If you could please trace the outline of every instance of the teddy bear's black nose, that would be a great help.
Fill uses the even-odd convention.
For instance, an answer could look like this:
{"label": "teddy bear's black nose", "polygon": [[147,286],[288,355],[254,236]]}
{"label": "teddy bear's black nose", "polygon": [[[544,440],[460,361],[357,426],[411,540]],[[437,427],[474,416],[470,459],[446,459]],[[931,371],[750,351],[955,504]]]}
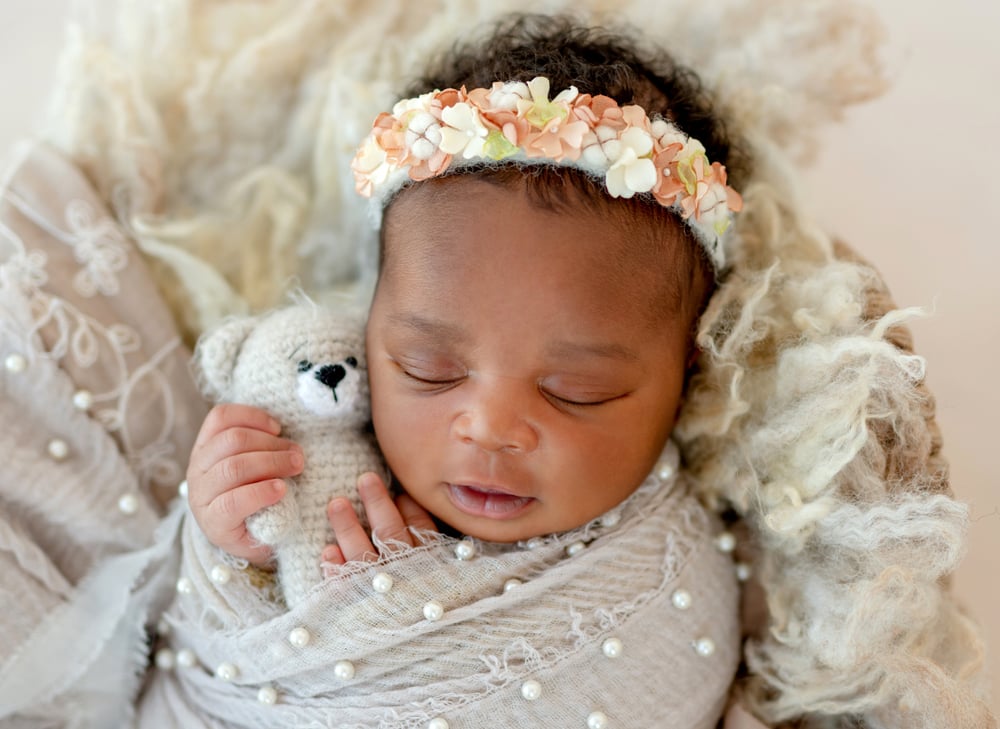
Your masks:
{"label": "teddy bear's black nose", "polygon": [[345,376],[346,372],[343,366],[338,363],[333,365],[325,365],[318,368],[315,374],[316,379],[325,385],[335,390],[336,386]]}

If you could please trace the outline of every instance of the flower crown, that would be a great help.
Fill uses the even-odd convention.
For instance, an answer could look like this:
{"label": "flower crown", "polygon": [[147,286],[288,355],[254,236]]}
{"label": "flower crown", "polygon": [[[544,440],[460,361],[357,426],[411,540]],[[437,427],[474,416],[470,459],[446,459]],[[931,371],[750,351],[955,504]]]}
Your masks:
{"label": "flower crown", "polygon": [[663,118],[650,119],[638,105],[621,106],[608,96],[581,94],[572,86],[549,100],[550,79],[539,76],[528,82],[496,82],[489,88],[439,90],[397,102],[391,113],[380,113],[352,162],[357,191],[366,198],[375,195],[383,202],[410,180],[418,181],[445,174],[450,169],[485,162],[513,161],[523,164],[556,163],[571,166],[603,180],[611,197],[631,198],[638,193],[649,193],[662,206],[675,209],[703,246],[718,269],[725,263],[721,240],[743,202],[739,194],[728,186],[724,165],[709,162],[703,145]]}

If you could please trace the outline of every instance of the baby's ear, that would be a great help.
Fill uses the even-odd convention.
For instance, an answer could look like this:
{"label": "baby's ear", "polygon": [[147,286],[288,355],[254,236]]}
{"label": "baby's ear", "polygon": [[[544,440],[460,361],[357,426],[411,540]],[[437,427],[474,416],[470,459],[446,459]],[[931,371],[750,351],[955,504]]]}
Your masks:
{"label": "baby's ear", "polygon": [[199,387],[206,396],[216,402],[228,399],[232,382],[232,375],[243,344],[250,333],[258,324],[257,317],[239,317],[228,319],[202,335],[195,346],[194,359]]}

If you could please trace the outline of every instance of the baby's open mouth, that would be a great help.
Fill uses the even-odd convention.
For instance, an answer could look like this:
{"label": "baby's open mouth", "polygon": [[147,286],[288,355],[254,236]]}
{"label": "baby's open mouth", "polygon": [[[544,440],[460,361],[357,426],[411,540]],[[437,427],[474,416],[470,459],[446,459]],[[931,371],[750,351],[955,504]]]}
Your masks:
{"label": "baby's open mouth", "polygon": [[496,519],[513,518],[535,501],[532,497],[520,496],[498,489],[480,485],[458,484],[449,484],[448,485],[449,496],[452,502],[460,511],[472,515]]}

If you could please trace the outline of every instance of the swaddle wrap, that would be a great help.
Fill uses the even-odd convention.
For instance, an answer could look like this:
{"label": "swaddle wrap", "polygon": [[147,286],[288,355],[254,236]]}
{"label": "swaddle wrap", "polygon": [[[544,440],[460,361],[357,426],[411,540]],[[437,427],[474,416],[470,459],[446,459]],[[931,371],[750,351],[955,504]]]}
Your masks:
{"label": "swaddle wrap", "polygon": [[140,726],[377,727],[594,726],[714,728],[723,710],[739,655],[736,578],[730,557],[715,546],[720,528],[675,476],[661,477],[676,467],[676,450],[667,447],[673,465],[652,476],[622,505],[575,531],[512,545],[465,541],[423,533],[417,547],[398,549],[376,563],[348,563],[290,612],[252,583],[253,571],[242,571],[206,541],[191,518],[182,528],[183,558],[178,599],[165,615],[167,661],[174,667],[157,672],[139,708]]}

